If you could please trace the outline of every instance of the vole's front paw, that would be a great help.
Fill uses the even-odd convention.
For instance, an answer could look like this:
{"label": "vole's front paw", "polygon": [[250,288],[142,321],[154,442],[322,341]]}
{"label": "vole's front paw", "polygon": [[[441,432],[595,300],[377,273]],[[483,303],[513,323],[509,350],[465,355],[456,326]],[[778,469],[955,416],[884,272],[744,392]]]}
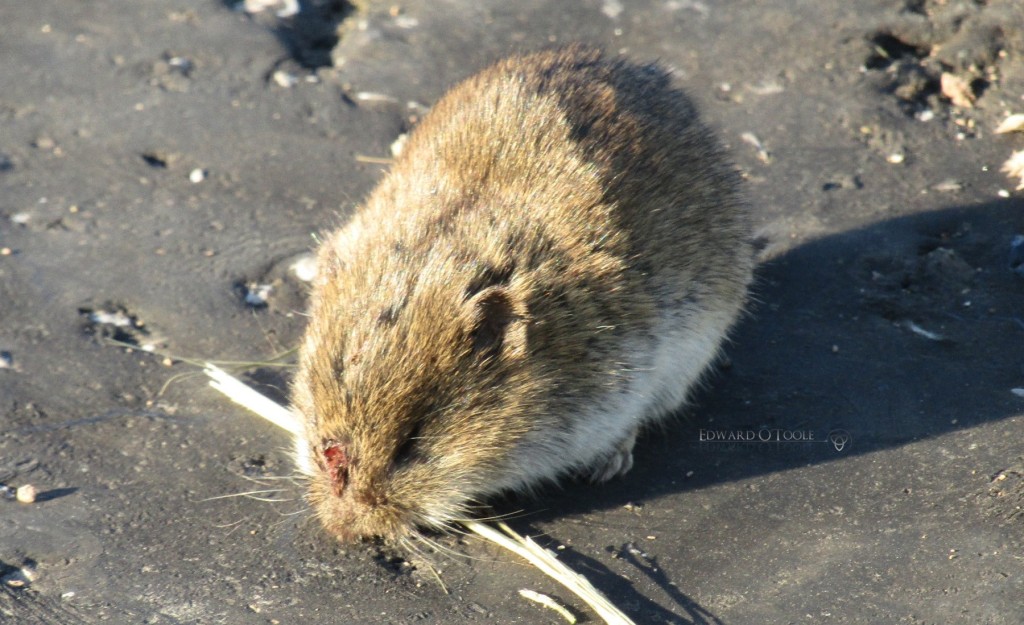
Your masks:
{"label": "vole's front paw", "polygon": [[633,428],[616,446],[612,454],[605,459],[602,463],[595,465],[590,477],[591,481],[598,483],[605,482],[615,477],[626,474],[633,467],[633,456],[632,451],[634,447],[638,432],[638,428]]}

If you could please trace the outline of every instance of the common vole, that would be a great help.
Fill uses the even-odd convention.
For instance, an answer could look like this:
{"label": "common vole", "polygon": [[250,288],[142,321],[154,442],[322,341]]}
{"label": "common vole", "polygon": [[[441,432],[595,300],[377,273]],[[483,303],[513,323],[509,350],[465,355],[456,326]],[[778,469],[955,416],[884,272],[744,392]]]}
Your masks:
{"label": "common vole", "polygon": [[419,527],[437,528],[472,515],[475,507],[498,491],[523,490],[567,474],[585,474],[601,481],[630,470],[637,429],[677,409],[708,365],[744,303],[752,266],[745,207],[737,192],[738,176],[691,104],[661,67],[605,58],[600,50],[578,46],[506,59],[461,83],[442,98],[414,131],[390,171],[345,226],[323,239],[292,402],[306,424],[306,439],[298,441],[299,464],[310,476],[309,499],[328,530],[344,540],[364,536],[402,537]]}

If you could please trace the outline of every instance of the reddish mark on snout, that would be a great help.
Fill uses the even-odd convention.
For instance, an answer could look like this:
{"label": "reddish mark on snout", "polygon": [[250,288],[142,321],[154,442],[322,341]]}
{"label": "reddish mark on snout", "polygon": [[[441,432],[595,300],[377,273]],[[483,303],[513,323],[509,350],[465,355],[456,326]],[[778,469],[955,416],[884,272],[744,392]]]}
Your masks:
{"label": "reddish mark on snout", "polygon": [[323,456],[326,466],[326,470],[332,481],[335,495],[340,496],[344,490],[348,476],[348,469],[350,465],[350,460],[345,446],[341,443],[333,441],[329,441],[324,444],[323,451]]}

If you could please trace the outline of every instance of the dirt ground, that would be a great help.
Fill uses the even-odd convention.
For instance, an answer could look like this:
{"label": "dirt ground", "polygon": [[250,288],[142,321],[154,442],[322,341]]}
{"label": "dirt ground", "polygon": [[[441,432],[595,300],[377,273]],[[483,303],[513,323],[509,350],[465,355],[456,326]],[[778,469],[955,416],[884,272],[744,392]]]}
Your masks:
{"label": "dirt ground", "polygon": [[[382,544],[336,545],[309,515],[291,476],[287,436],[218,397],[184,358],[264,362],[294,345],[302,327],[303,287],[288,270],[320,230],[342,222],[385,170],[391,144],[455,81],[509,52],[580,40],[670,66],[723,138],[745,175],[761,250],[755,303],[728,346],[728,360],[673,427],[640,440],[632,474],[604,486],[569,483],[538,498],[498,502],[499,511],[520,511],[512,526],[542,539],[640,623],[1024,623],[1024,272],[1010,242],[1024,231],[1024,195],[999,168],[1024,138],[992,131],[1008,113],[1024,113],[1024,8],[1015,0],[519,0],[438,0],[431,2],[302,2],[298,16],[277,17],[274,7],[249,15],[227,0],[3,2],[0,38],[0,483],[39,489],[35,504],[0,496],[0,617],[3,623],[559,623],[561,617],[518,597],[520,587],[551,594],[588,622],[598,621],[580,602],[538,572],[474,539],[439,538],[443,550],[409,555]],[[249,368],[252,383],[281,398],[289,369]],[[714,432],[748,432],[782,441],[709,441]],[[265,305],[252,305],[262,285],[272,286]],[[272,489],[257,499],[230,495]]]}

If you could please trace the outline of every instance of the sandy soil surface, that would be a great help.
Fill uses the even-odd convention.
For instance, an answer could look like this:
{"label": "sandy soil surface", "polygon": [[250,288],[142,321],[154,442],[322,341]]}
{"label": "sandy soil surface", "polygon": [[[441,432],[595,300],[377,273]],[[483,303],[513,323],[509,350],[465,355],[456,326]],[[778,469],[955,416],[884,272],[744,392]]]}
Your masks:
{"label": "sandy soil surface", "polygon": [[[303,287],[288,270],[319,230],[340,223],[385,170],[390,146],[450,84],[508,52],[580,39],[671,66],[727,143],[746,176],[762,250],[755,304],[728,347],[729,360],[675,426],[640,440],[634,472],[608,485],[568,484],[537,499],[500,502],[500,510],[522,512],[512,525],[544,539],[640,623],[1024,623],[1024,390],[1024,309],[1024,276],[1011,271],[1011,240],[1024,231],[1024,197],[998,168],[1024,137],[992,134],[1006,114],[1024,112],[1024,8],[1014,0],[579,0],[439,0],[432,2],[302,2],[299,15],[249,14],[216,0],[64,2],[4,2],[0,32],[0,483],[39,489],[35,504],[0,498],[0,621],[7,623],[558,623],[560,617],[518,597],[520,587],[550,594],[595,623],[581,603],[539,573],[475,539],[439,538],[443,550],[410,555],[380,544],[335,545],[308,515],[289,462],[286,436],[215,396],[185,357],[263,362],[293,346],[302,328]],[[252,382],[280,398],[289,369],[250,368]],[[708,442],[708,430],[808,439],[788,442]],[[261,285],[271,285],[266,306],[248,304]],[[841,451],[828,438],[839,429],[850,437]],[[271,488],[258,499],[229,495]]]}

